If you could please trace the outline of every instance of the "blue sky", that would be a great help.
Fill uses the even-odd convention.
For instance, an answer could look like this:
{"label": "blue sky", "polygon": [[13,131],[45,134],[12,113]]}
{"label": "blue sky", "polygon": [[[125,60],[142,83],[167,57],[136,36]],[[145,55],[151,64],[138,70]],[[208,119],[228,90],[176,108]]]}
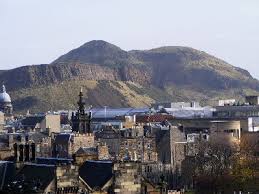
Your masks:
{"label": "blue sky", "polygon": [[149,49],[161,46],[172,46],[177,45],[184,46],[188,46],[205,51],[215,56],[223,59],[233,65],[247,69],[255,76],[259,79],[259,0],[253,0],[149,0],[0,0],[0,69],[8,69],[25,65],[49,63],[68,51],[81,45],[88,41],[99,39],[108,41],[126,50],[139,49]]}

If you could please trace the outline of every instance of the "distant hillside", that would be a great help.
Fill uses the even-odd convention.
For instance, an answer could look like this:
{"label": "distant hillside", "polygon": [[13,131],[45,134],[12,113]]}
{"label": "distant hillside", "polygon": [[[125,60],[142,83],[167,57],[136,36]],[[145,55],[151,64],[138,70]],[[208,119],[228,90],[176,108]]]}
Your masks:
{"label": "distant hillside", "polygon": [[250,94],[257,94],[259,91],[259,81],[255,79],[245,70],[233,66],[219,59],[201,51],[186,47],[163,47],[149,50],[141,51],[136,50],[127,52],[118,47],[104,41],[91,41],[74,50],[60,57],[50,64],[27,66],[5,71],[0,71],[0,81],[6,84],[14,101],[16,111],[24,111],[29,108],[35,111],[44,111],[50,109],[62,109],[73,108],[77,99],[77,93],[81,85],[84,85],[87,104],[95,106],[114,106],[118,107],[133,106],[146,106],[153,102],[157,101],[200,100],[204,103],[211,103],[212,100],[225,97],[236,97],[241,98],[245,95]]}

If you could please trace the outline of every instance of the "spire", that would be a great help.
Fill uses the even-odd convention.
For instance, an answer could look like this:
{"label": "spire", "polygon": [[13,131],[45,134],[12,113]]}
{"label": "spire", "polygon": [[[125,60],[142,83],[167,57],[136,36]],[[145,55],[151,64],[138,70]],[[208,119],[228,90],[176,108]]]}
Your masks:
{"label": "spire", "polygon": [[85,105],[85,103],[83,101],[83,92],[82,87],[81,87],[79,95],[79,102],[78,100],[79,111],[80,113],[84,113]]}
{"label": "spire", "polygon": [[78,105],[78,109],[76,113],[74,114],[73,112],[72,116],[71,121],[72,119],[72,130],[81,133],[90,133],[90,114],[88,115],[85,111],[85,103],[83,99],[83,91],[81,87],[79,95],[79,99],[77,103]]}

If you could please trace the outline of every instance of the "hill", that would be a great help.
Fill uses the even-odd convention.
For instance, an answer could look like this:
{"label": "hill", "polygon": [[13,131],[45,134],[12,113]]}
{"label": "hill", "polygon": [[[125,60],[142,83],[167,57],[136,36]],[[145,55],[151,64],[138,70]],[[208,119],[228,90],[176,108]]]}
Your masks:
{"label": "hill", "polygon": [[99,106],[114,106],[118,107],[133,106],[146,106],[156,101],[201,100],[204,104],[209,103],[213,100],[225,97],[237,97],[241,98],[248,94],[257,94],[259,91],[259,81],[253,78],[248,71],[238,68],[204,52],[186,47],[162,47],[149,50],[140,51],[136,50],[132,51],[125,51],[116,46],[104,41],[91,41],[61,56],[50,64],[34,65],[22,67],[10,70],[0,71],[0,81],[5,83],[13,99],[15,108],[18,112],[27,110],[28,108],[37,112],[41,111],[74,108],[76,104],[77,96],[80,86],[85,87],[85,97],[88,105]]}

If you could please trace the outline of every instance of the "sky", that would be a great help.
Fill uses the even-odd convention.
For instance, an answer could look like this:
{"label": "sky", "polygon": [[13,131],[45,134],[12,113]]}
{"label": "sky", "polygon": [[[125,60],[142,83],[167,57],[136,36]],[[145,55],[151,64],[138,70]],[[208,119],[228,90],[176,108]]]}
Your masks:
{"label": "sky", "polygon": [[61,55],[91,40],[104,40],[114,44],[125,50],[148,49],[164,46],[187,46],[204,51],[226,61],[231,64],[248,70],[254,76],[259,79],[259,0],[0,0],[0,69],[9,69],[26,65],[50,63]]}

